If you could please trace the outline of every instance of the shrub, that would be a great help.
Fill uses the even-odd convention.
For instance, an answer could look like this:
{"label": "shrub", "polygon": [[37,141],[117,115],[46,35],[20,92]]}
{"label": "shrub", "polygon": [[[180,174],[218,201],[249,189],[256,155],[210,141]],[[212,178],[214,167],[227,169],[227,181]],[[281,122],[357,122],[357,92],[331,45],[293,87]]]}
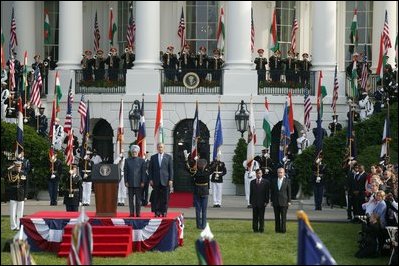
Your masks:
{"label": "shrub", "polygon": [[234,151],[233,161],[233,165],[232,182],[235,184],[244,184],[244,178],[245,170],[242,164],[245,159],[246,161],[247,148],[247,144],[244,138],[240,138]]}

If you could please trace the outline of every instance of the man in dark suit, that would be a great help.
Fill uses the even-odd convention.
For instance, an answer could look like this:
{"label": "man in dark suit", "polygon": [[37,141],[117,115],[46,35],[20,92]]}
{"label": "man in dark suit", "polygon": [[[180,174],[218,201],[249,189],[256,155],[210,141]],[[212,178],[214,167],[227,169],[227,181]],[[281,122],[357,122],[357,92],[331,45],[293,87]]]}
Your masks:
{"label": "man in dark suit", "polygon": [[168,154],[164,153],[164,143],[158,143],[157,148],[158,152],[151,157],[149,166],[149,170],[150,186],[152,186],[154,191],[154,202],[151,202],[151,204],[155,204],[155,217],[161,217],[159,216],[165,217],[167,213],[169,197],[169,193],[173,193],[173,162],[172,157]]}
{"label": "man in dark suit", "polygon": [[252,180],[250,184],[250,203],[253,209],[253,218],[252,223],[253,231],[263,233],[264,231],[264,218],[265,208],[269,202],[270,182],[266,179],[262,178],[263,174],[262,169],[256,169],[256,179]]}
{"label": "man in dark suit", "polygon": [[290,180],[285,176],[285,172],[284,168],[280,167],[277,171],[278,178],[273,181],[271,187],[271,201],[273,206],[275,217],[275,231],[277,232],[286,233],[286,218],[288,206],[292,205],[291,204],[291,187]]}
{"label": "man in dark suit", "polygon": [[136,145],[132,145],[131,151],[132,157],[125,160],[124,169],[124,175],[125,185],[128,189],[129,203],[130,216],[134,218],[134,210],[136,210],[136,217],[140,217],[141,201],[141,191],[144,186],[144,182],[146,178],[145,171],[145,160],[137,156],[140,150],[140,147]]}

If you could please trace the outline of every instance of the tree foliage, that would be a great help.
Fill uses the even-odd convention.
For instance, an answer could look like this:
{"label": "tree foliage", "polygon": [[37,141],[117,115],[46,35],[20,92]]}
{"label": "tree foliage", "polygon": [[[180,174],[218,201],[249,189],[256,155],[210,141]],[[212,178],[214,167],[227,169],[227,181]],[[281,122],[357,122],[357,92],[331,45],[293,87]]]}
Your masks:
{"label": "tree foliage", "polygon": [[246,160],[247,148],[247,144],[244,138],[240,138],[234,151],[233,161],[233,165],[232,182],[235,184],[244,184],[244,178],[245,170],[243,166],[243,161]]}

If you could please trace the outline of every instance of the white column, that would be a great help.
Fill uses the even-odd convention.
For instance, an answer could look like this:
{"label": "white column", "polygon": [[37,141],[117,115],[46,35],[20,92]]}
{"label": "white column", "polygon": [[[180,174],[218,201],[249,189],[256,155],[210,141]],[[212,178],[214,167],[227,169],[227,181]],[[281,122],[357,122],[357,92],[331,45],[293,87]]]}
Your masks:
{"label": "white column", "polygon": [[162,69],[161,65],[160,56],[160,1],[136,1],[136,58],[133,69],[127,71],[126,80],[126,94],[133,95],[139,95],[144,92],[147,95],[154,95],[158,93],[161,87],[161,74],[160,69]]}
{"label": "white column", "polygon": [[35,13],[35,1],[14,1],[16,26],[17,26],[16,31],[17,35],[18,45],[16,50],[17,54],[17,58],[23,65],[24,56],[24,52],[27,51],[28,55],[28,65],[30,66],[34,61],[33,56],[37,53],[36,48]]}
{"label": "white column", "polygon": [[226,41],[228,45],[227,56],[224,69],[251,69],[253,65],[251,61],[251,49],[250,45],[251,41],[251,35],[250,31],[251,27],[251,1],[229,1],[227,11],[228,11],[226,27],[227,34]]}
{"label": "white column", "polygon": [[81,57],[83,50],[83,20],[82,11],[83,13],[82,1],[59,1],[59,54],[58,69],[80,69],[80,63]]}
{"label": "white column", "polygon": [[134,63],[134,69],[160,69],[160,22],[160,1],[137,1],[136,4],[136,59]]}
{"label": "white column", "polygon": [[336,25],[337,1],[328,1],[324,2],[320,1],[313,2],[312,15],[312,25],[313,29],[312,36],[312,45],[311,50],[312,58],[313,70],[330,70],[334,71],[334,68],[337,61],[336,56],[336,35],[337,37],[336,29]]}
{"label": "white column", "polygon": [[373,27],[372,60],[372,70],[375,71],[378,65],[379,56],[380,38],[383,30],[385,18],[385,9],[388,13],[388,23],[391,42],[392,48],[388,49],[388,55],[389,57],[388,62],[394,69],[395,63],[395,43],[397,31],[397,25],[398,21],[397,16],[397,10],[398,6],[396,1],[373,1]]}
{"label": "white column", "polygon": [[227,4],[226,15],[227,19],[226,24],[226,60],[223,73],[223,79],[224,95],[233,95],[252,94],[257,95],[257,74],[254,69],[254,65],[251,61],[251,46],[250,48],[251,36],[250,32],[251,26],[251,1],[228,1]]}

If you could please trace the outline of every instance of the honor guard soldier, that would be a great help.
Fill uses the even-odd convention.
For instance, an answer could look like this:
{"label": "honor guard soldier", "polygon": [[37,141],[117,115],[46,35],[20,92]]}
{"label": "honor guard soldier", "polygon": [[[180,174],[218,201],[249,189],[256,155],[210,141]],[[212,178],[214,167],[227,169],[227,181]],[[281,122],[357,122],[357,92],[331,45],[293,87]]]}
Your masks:
{"label": "honor guard soldier", "polygon": [[104,52],[102,49],[98,49],[96,53],[93,58],[94,60],[94,71],[95,79],[96,81],[100,80],[104,80],[105,72],[105,63]]}
{"label": "honor guard soldier", "polygon": [[106,60],[106,64],[108,65],[108,76],[109,80],[113,81],[117,81],[118,79],[119,62],[120,60],[119,56],[117,54],[117,49],[114,47],[113,46],[110,50],[110,54],[109,52],[108,57]]}
{"label": "honor guard soldier", "polygon": [[174,47],[172,46],[168,46],[167,48],[167,52],[162,55],[162,60],[163,66],[165,73],[166,78],[171,81],[175,81],[176,74],[176,70],[178,65],[178,62],[176,54],[174,54]]}
{"label": "honor guard soldier", "polygon": [[14,165],[8,168],[8,179],[10,202],[10,222],[11,230],[15,231],[20,229],[20,220],[23,216],[24,202],[26,198],[27,190],[27,179],[22,170],[22,161],[14,160]]}
{"label": "honor guard soldier", "polygon": [[205,46],[201,46],[199,49],[199,52],[196,57],[195,62],[197,70],[198,76],[199,76],[201,81],[205,80],[205,79],[207,75],[208,61],[208,57],[206,53],[207,50]]}
{"label": "honor guard soldier", "polygon": [[273,82],[279,82],[280,80],[282,66],[282,62],[280,56],[281,56],[281,52],[278,50],[276,50],[273,55],[269,58],[269,65],[271,78]]}
{"label": "honor guard soldier", "polygon": [[81,193],[82,189],[82,179],[78,172],[78,166],[75,164],[73,164],[71,169],[69,172],[69,174],[65,180],[64,197],[64,203],[66,206],[66,210],[67,212],[78,211],[79,204],[81,201],[81,197],[82,197]]}
{"label": "honor guard soldier", "polygon": [[323,158],[323,154],[319,153],[314,163],[312,168],[313,172],[314,193],[315,209],[316,210],[322,210],[322,203],[324,188],[324,179],[325,169],[326,167],[324,163],[322,162]]}
{"label": "honor guard soldier", "polygon": [[257,53],[258,51],[259,56],[255,58],[254,62],[256,66],[256,68],[258,75],[258,82],[261,81],[265,81],[266,74],[266,70],[267,58],[265,58],[263,57],[264,51],[264,49],[258,49]]}
{"label": "honor guard soldier", "polygon": [[135,54],[133,53],[133,49],[131,46],[127,46],[124,51],[124,52],[121,57],[121,58],[123,61],[123,69],[127,70],[128,69],[132,69],[132,68],[134,65],[135,58]]}
{"label": "honor guard soldier", "polygon": [[294,59],[295,54],[293,50],[289,50],[288,53],[288,57],[285,59],[283,61],[285,68],[286,82],[290,83],[297,82],[298,82],[295,76],[295,71],[297,68],[296,64],[297,64],[295,57]]}
{"label": "honor guard soldier", "polygon": [[270,159],[269,149],[264,149],[263,148],[262,153],[259,157],[259,155],[254,158],[259,164],[260,170],[261,168],[263,175],[262,173],[263,178],[268,179],[266,180],[271,181],[274,176],[274,171],[273,173],[274,165],[274,164],[271,158]]}
{"label": "honor guard soldier", "polygon": [[50,175],[48,181],[48,185],[50,200],[50,206],[55,206],[59,203],[57,203],[58,197],[58,191],[59,183],[62,177],[62,172],[63,172],[61,159],[59,159],[57,153],[54,153],[54,154],[53,158],[50,158]]}
{"label": "honor guard soldier", "polygon": [[142,192],[142,206],[146,206],[148,205],[149,195],[149,169],[150,157],[150,153],[147,151],[145,155],[145,173],[146,177],[144,182],[144,186]]}
{"label": "honor guard soldier", "polygon": [[41,136],[45,137],[49,134],[47,132],[48,124],[48,120],[45,114],[44,113],[45,108],[42,106],[40,106],[39,109],[38,123],[39,123],[38,132]]}
{"label": "honor guard soldier", "polygon": [[56,150],[60,150],[62,149],[62,145],[64,138],[65,134],[64,133],[64,128],[61,124],[60,126],[60,120],[59,118],[55,118],[54,133],[54,149]]}
{"label": "honor guard soldier", "polygon": [[26,114],[24,116],[24,123],[28,125],[37,130],[38,124],[37,126],[36,114],[35,110],[31,104],[29,100],[25,105],[24,108],[26,110]]}
{"label": "honor guard soldier", "polygon": [[252,166],[247,164],[247,160],[246,159],[243,163],[243,167],[245,168],[244,181],[245,195],[247,203],[247,208],[252,208],[252,206],[250,204],[250,182],[256,178],[256,174],[255,171],[260,168],[259,165],[259,163],[255,160],[253,160]]}
{"label": "honor guard soldier", "polygon": [[92,183],[92,170],[91,151],[87,149],[86,152],[85,156],[79,160],[79,164],[80,174],[82,178],[82,205],[85,206],[90,206],[91,199]]}
{"label": "honor guard soldier", "polygon": [[125,200],[127,196],[127,195],[124,177],[124,167],[125,161],[124,152],[123,149],[117,158],[114,162],[114,164],[117,164],[119,169],[120,174],[120,178],[118,186],[118,195],[117,206],[125,206]]}
{"label": "honor guard soldier", "polygon": [[302,56],[303,59],[300,62],[300,69],[301,81],[303,85],[308,84],[309,84],[310,74],[310,68],[312,67],[312,63],[308,60],[309,56],[309,54],[307,53],[303,53]]}
{"label": "honor guard soldier", "polygon": [[3,103],[6,104],[7,104],[6,113],[6,122],[11,123],[16,123],[17,113],[16,109],[17,105],[17,102],[15,98],[15,91],[11,91],[10,94],[9,98]]}
{"label": "honor guard soldier", "polygon": [[56,66],[55,62],[51,59],[51,56],[49,56],[43,60],[43,83],[45,94],[49,93],[48,92],[48,80],[49,70],[54,70]]}
{"label": "honor guard soldier", "polygon": [[[8,86],[6,82],[4,80],[3,82],[3,77],[2,75],[1,92],[1,119],[2,121],[5,120],[7,108],[8,106],[8,101],[10,96],[10,92],[8,88],[6,87]],[[5,75],[6,78],[6,73],[4,73]],[[3,76],[3,71],[2,74]]]}
{"label": "honor guard soldier", "polygon": [[194,59],[191,55],[190,50],[190,46],[187,44],[185,44],[182,53],[180,54],[179,61],[179,80],[181,81],[185,75],[187,73],[193,70],[194,68]]}
{"label": "honor guard soldier", "polygon": [[330,136],[334,136],[337,132],[342,130],[342,126],[338,121],[338,115],[332,115],[333,121],[329,124],[328,128],[329,128],[331,132]]}
{"label": "honor guard soldier", "polygon": [[298,154],[302,154],[302,153],[309,145],[309,138],[308,140],[306,132],[305,130],[301,130],[301,137],[300,137],[296,139],[298,151]]}
{"label": "honor guard soldier", "polygon": [[81,66],[83,74],[83,80],[85,81],[89,81],[93,79],[93,67],[94,61],[92,58],[92,53],[90,50],[86,50],[82,56],[83,56],[82,60],[81,61]]}
{"label": "honor guard soldier", "polygon": [[[37,53],[34,57],[35,62],[32,65],[32,69],[34,70],[39,69],[40,73],[40,74],[44,81],[44,66],[42,61],[41,60],[41,56],[38,54]],[[41,95],[44,95],[45,91],[45,87],[43,85],[40,92]]]}
{"label": "honor guard soldier", "polygon": [[22,78],[22,73],[23,71],[22,66],[19,60],[16,59],[17,53],[13,51],[12,50],[12,54],[10,60],[8,60],[6,64],[9,68],[10,69],[9,74],[8,80],[10,81],[10,74],[11,76],[10,70],[11,72],[10,65],[12,61],[14,64],[14,71],[15,87],[13,88],[9,88],[12,90],[19,90],[20,79]]}
{"label": "honor guard soldier", "polygon": [[213,58],[211,58],[209,59],[208,68],[212,75],[212,81],[219,81],[221,77],[221,69],[223,66],[224,62],[222,58],[221,57],[221,51],[218,49],[214,49],[213,52]]}
{"label": "honor guard soldier", "polygon": [[220,160],[221,153],[218,153],[217,157],[214,159],[210,165],[210,168],[215,170],[214,171],[211,176],[212,187],[213,197],[213,207],[218,207],[220,208],[222,204],[222,194],[223,180],[223,176],[226,175],[227,170],[226,169],[225,163]]}

